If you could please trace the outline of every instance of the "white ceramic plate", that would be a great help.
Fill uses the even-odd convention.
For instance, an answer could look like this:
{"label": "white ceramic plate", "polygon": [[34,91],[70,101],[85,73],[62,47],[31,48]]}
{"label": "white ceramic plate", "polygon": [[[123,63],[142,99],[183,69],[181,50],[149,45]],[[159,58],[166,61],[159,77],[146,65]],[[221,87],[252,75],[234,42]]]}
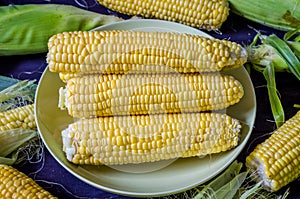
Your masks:
{"label": "white ceramic plate", "polygon": [[[194,187],[205,182],[218,174],[226,168],[239,154],[242,150],[250,136],[255,119],[256,109],[256,101],[253,86],[246,71],[243,67],[238,69],[227,71],[242,83],[245,91],[245,95],[239,103],[227,109],[227,114],[240,120],[243,125],[241,135],[241,140],[239,146],[228,152],[222,153],[201,158],[194,158],[178,159],[175,161],[164,161],[156,163],[148,163],[137,165],[130,165],[114,167],[100,166],[78,166],[68,162],[62,149],[61,130],[74,120],[66,112],[58,109],[58,91],[60,87],[64,85],[59,78],[58,74],[49,72],[48,67],[44,72],[40,80],[36,94],[35,107],[36,120],[39,132],[46,146],[55,159],[66,169],[71,173],[83,181],[93,186],[106,191],[122,195],[140,197],[159,196],[177,193]],[[96,30],[114,30],[112,29],[127,30],[158,31],[171,31],[209,36],[196,29],[176,23],[157,20],[146,20],[142,19],[124,21],[100,27]]]}

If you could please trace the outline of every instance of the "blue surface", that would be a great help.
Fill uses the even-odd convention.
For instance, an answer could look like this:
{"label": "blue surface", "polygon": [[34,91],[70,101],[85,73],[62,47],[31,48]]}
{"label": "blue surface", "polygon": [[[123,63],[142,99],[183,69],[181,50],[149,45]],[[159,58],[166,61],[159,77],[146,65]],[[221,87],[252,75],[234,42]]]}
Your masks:
{"label": "blue surface", "polygon": [[[61,166],[50,154],[45,147],[43,160],[36,163],[25,163],[16,167],[36,180],[42,186],[56,196],[60,198],[117,198],[126,198],[128,197],[112,194],[95,188],[83,182],[72,175]],[[275,126],[274,122],[270,122],[272,119],[267,93],[266,84],[262,75],[254,72],[250,74],[254,85],[257,98],[257,104],[258,110],[253,132],[249,142],[245,149],[238,158],[240,161],[244,162],[245,158],[253,148],[255,146],[264,139],[263,135],[274,130]],[[3,75],[20,79],[35,79],[38,81],[42,72],[46,66],[45,58],[47,54],[39,54],[35,55],[19,56],[0,57],[0,75]],[[238,42],[245,45],[251,42],[257,31],[267,35],[275,32],[278,36],[282,36],[283,32],[272,29],[249,21],[235,15],[231,14],[220,30],[220,32],[207,32],[217,38],[223,38]],[[276,74],[277,88],[280,94],[287,119],[294,115],[297,110],[293,105],[299,103],[300,96],[299,91],[299,81],[291,74],[283,73],[281,74]],[[114,14],[124,18],[129,17],[109,11],[95,1],[91,0],[57,1],[52,0],[38,1],[39,0],[31,1],[24,0],[14,1],[5,1],[0,1],[0,5],[38,3],[61,3],[70,4],[93,11],[106,14]],[[300,198],[300,181],[295,181],[281,191],[282,194],[289,186],[291,195],[287,198],[293,199]]]}

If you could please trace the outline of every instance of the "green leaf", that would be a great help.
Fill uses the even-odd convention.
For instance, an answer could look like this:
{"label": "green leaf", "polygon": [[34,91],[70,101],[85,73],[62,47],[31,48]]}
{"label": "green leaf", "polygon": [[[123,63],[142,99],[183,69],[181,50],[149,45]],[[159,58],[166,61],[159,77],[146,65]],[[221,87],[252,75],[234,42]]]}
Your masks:
{"label": "green leaf", "polygon": [[248,61],[252,64],[254,69],[260,72],[267,66],[271,63],[274,65],[274,68],[276,72],[284,72],[289,71],[289,67],[285,59],[281,57],[277,49],[276,49],[272,46],[268,44],[262,44],[258,46],[253,46],[248,48]]}
{"label": "green leaf", "polygon": [[281,126],[284,122],[285,120],[284,111],[280,100],[278,96],[276,86],[275,73],[273,64],[271,64],[265,68],[263,72],[263,74],[267,82],[267,86],[269,99],[273,115],[277,128]]}
{"label": "green leaf", "polygon": [[291,30],[285,33],[284,37],[282,38],[286,41],[288,41],[289,40],[298,33],[299,33],[300,29],[300,27],[297,28],[292,30]]}
{"label": "green leaf", "polygon": [[19,81],[19,80],[12,78],[4,76],[1,76],[0,74],[0,91],[1,91],[6,88],[10,86],[11,86]]}
{"label": "green leaf", "polygon": [[204,188],[197,192],[193,199],[200,199],[208,197],[212,194],[213,195],[215,191],[216,191],[229,182],[233,179],[235,178],[235,177],[240,171],[242,167],[242,163],[238,163],[237,161],[234,161],[227,169],[216,178],[208,184],[204,186]]}
{"label": "green leaf", "polygon": [[1,157],[0,155],[0,164],[13,165],[17,160],[18,154],[16,150],[11,156],[12,157]]}
{"label": "green leaf", "polygon": [[296,42],[300,42],[300,35],[299,35],[293,40]]}
{"label": "green leaf", "polygon": [[11,129],[13,130],[9,130],[1,132],[0,133],[0,156],[3,157],[7,156],[8,155],[17,149],[22,145],[34,137],[37,136],[37,132],[35,130],[25,129]]}
{"label": "green leaf", "polygon": [[254,186],[251,188],[245,191],[239,198],[240,199],[246,199],[250,197],[251,195],[255,195],[262,187],[261,188],[262,182],[263,181],[256,183],[255,186]]}
{"label": "green leaf", "polygon": [[232,199],[238,190],[239,190],[246,178],[248,173],[247,172],[243,172],[239,174],[228,183],[226,184],[215,192],[214,197],[217,199]]}
{"label": "green leaf", "polygon": [[113,22],[121,21],[121,19],[111,15],[106,15],[82,9],[71,5],[49,4],[27,4],[25,5],[18,5],[0,6],[0,56],[4,56],[26,54],[30,54],[47,52],[47,44],[50,37],[55,34],[63,32],[71,31],[90,30],[99,26]]}
{"label": "green leaf", "polygon": [[263,0],[265,1],[257,0],[229,0],[231,11],[232,12],[241,16],[261,24],[265,25],[282,30],[290,30],[296,28],[300,26],[300,11],[299,0]]}
{"label": "green leaf", "polygon": [[37,86],[34,82],[32,79],[32,81],[26,80],[21,81],[11,78],[3,76],[0,76],[1,89],[0,94],[0,112],[2,112],[12,108],[14,108],[34,102],[34,98]]}
{"label": "green leaf", "polygon": [[257,43],[259,38],[260,38],[261,34],[259,33],[257,33],[254,38],[250,45],[249,44],[250,48],[254,47]]}
{"label": "green leaf", "polygon": [[295,55],[296,55],[299,60],[300,60],[300,42],[296,41],[298,42],[292,41],[294,42],[288,42],[289,47],[290,47]]}
{"label": "green leaf", "polygon": [[21,81],[20,81],[0,91],[0,102],[4,102],[8,100],[9,99],[17,97],[22,97],[26,95],[30,95],[35,94],[36,87],[38,87],[34,84],[34,80],[31,81],[25,80]]}
{"label": "green leaf", "polygon": [[296,56],[287,44],[287,43],[279,38],[275,35],[274,34],[267,37],[262,41],[274,47],[278,52],[281,57],[285,59],[288,64],[289,69],[300,81],[300,62]]}

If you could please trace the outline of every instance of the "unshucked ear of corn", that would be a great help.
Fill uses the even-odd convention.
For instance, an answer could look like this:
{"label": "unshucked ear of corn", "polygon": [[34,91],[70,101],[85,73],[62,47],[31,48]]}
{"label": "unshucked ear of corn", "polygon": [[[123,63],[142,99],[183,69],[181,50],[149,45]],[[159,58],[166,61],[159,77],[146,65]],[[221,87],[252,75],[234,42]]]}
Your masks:
{"label": "unshucked ear of corn", "polygon": [[257,146],[254,150],[246,159],[246,165],[252,173],[253,178],[258,181],[262,181],[264,187],[269,190],[276,191],[296,179],[300,174],[300,110],[292,118],[287,121],[280,127],[275,131],[272,134],[267,140]]}
{"label": "unshucked ear of corn", "polygon": [[47,60],[50,71],[54,72],[71,73],[94,73],[96,72],[104,74],[135,72],[140,72],[144,73],[149,72],[179,72],[183,73],[194,72],[209,72],[218,71],[240,67],[246,62],[247,58],[246,50],[237,43],[225,40],[221,40],[193,35],[167,32],[142,32],[121,30],[119,31],[88,31],[66,32],[55,35],[49,39],[48,46],[49,51],[47,56]]}
{"label": "unshucked ear of corn", "polygon": [[64,150],[68,160],[76,164],[109,165],[118,165],[132,163],[141,163],[185,157],[190,157],[211,154],[229,150],[238,144],[241,126],[238,120],[232,118],[227,115],[218,113],[196,113],[194,114],[168,114],[110,117],[102,117],[90,119],[82,119],[70,124],[68,128],[62,131],[63,142]]}
{"label": "unshucked ear of corn", "polygon": [[186,0],[182,1],[164,0],[157,0],[153,1],[149,0],[116,1],[112,0],[98,0],[98,2],[108,8],[121,13],[129,15],[137,15],[142,16],[146,18],[153,18],[166,20],[173,21],[181,23],[198,28],[208,29],[208,30],[220,28],[223,23],[227,18],[229,11],[228,0]]}
{"label": "unshucked ear of corn", "polygon": [[265,25],[282,30],[291,30],[300,27],[300,8],[298,0],[264,0],[263,2],[260,0],[229,0],[230,4],[231,11],[246,18],[259,23]]}
{"label": "unshucked ear of corn", "polygon": [[46,199],[57,199],[56,197],[52,196],[49,192],[45,190],[41,187],[32,179],[28,177],[28,176],[14,168],[13,167],[2,164],[0,164],[0,198],[12,198],[25,199],[29,198]]}
{"label": "unshucked ear of corn", "polygon": [[108,23],[119,21],[122,20],[112,15],[105,15],[81,9],[74,6],[67,5],[45,4],[28,4],[26,5],[18,5],[0,6],[0,56],[28,54],[40,53],[47,52],[47,45],[48,39],[53,35],[65,31],[85,30],[89,30]]}
{"label": "unshucked ear of corn", "polygon": [[210,74],[155,74],[151,75],[143,74],[117,75],[89,75],[70,79],[67,83],[65,90],[61,91],[60,106],[62,109],[66,106],[70,115],[74,117],[90,117],[101,116],[124,115],[154,114],[165,113],[195,112],[217,110],[223,109],[240,101],[243,95],[243,88],[240,82],[231,76],[212,73]]}

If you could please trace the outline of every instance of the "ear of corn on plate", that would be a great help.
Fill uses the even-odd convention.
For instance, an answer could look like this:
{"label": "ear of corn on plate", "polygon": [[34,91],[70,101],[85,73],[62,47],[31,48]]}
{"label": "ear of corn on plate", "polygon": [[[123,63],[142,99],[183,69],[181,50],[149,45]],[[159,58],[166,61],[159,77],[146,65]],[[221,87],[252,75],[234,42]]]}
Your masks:
{"label": "ear of corn on plate", "polygon": [[[79,166],[73,164],[68,161],[62,149],[62,145],[61,131],[67,128],[68,124],[73,123],[74,119],[68,115],[67,111],[62,111],[57,107],[58,101],[59,90],[64,84],[56,73],[52,73],[47,68],[41,79],[39,84],[35,102],[36,114],[38,129],[45,144],[48,149],[61,165],[74,175],[91,185],[107,191],[119,194],[139,197],[160,196],[179,192],[193,187],[203,183],[219,173],[234,160],[241,151],[249,138],[251,130],[253,126],[256,110],[256,104],[254,90],[250,79],[244,68],[240,68],[223,72],[232,75],[240,81],[245,91],[244,96],[240,102],[226,110],[229,115],[240,120],[243,126],[241,133],[240,144],[235,148],[225,153],[216,154],[212,156],[207,156],[184,159],[179,159],[175,161],[161,161],[157,162],[132,165],[118,165],[109,167],[105,166],[98,167],[85,165]],[[115,29],[153,31],[153,30],[183,32],[193,34],[204,34],[198,30],[176,23],[154,20],[138,20],[134,21],[126,21],[101,27],[97,30],[110,30]]]}

